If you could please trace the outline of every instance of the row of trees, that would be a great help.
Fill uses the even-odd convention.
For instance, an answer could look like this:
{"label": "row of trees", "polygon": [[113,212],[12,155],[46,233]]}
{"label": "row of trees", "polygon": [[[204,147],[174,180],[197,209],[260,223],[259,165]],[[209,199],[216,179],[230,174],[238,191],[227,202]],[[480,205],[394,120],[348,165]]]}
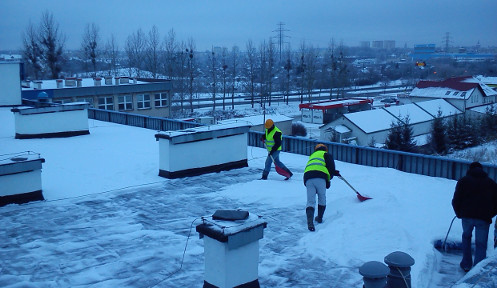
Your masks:
{"label": "row of trees", "polygon": [[464,115],[453,117],[448,120],[442,117],[442,113],[440,110],[433,122],[427,144],[423,147],[416,146],[413,135],[413,131],[409,124],[409,117],[392,124],[385,144],[388,149],[417,153],[421,152],[429,154],[433,154],[444,155],[451,151],[464,149],[469,147],[473,147],[485,142],[497,139],[497,113],[495,106],[491,106],[482,117],[476,118],[471,118]]}
{"label": "row of trees", "polygon": [[[29,24],[23,36],[26,72],[34,79],[74,76],[84,73],[88,76],[121,76],[155,78],[162,78],[174,80],[174,98],[180,103],[177,107],[178,111],[193,113],[193,102],[199,98],[200,93],[208,93],[212,95],[212,110],[216,111],[216,100],[221,103],[223,110],[234,105],[235,94],[241,93],[250,100],[251,105],[271,105],[277,97],[288,103],[290,94],[299,94],[300,102],[313,100],[314,91],[321,90],[328,94],[330,99],[345,96],[344,88],[349,86],[375,84],[381,81],[386,89],[390,80],[403,79],[406,84],[413,85],[420,79],[437,76],[433,68],[420,69],[408,62],[389,61],[386,54],[376,54],[382,60],[377,64],[354,64],[353,60],[362,57],[375,57],[372,49],[346,47],[331,40],[327,48],[322,49],[308,45],[304,42],[294,51],[289,45],[283,49],[276,49],[275,39],[271,38],[258,44],[248,40],[242,53],[242,48],[234,46],[230,49],[223,47],[212,47],[211,51],[203,52],[197,51],[195,41],[191,38],[186,41],[179,41],[174,30],[170,29],[165,36],[161,36],[158,28],[154,25],[148,32],[139,29],[131,33],[126,39],[122,50],[112,34],[105,42],[101,37],[99,27],[93,23],[88,23],[82,33],[81,46],[77,56],[71,58],[73,62],[81,63],[80,69],[68,67],[69,57],[64,49],[65,39],[51,13],[44,11],[39,25]],[[407,51],[400,49],[395,51],[399,56]]]}

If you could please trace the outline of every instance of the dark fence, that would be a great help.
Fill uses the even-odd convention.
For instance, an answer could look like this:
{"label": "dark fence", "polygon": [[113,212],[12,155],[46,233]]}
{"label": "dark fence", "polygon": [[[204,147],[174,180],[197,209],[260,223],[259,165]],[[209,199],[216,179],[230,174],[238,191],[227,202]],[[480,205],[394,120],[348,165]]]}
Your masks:
{"label": "dark fence", "polygon": [[115,123],[132,126],[144,128],[161,131],[172,131],[179,130],[201,126],[203,125],[199,123],[155,117],[141,115],[101,109],[89,108],[88,111],[89,118],[97,120]]}
{"label": "dark fence", "polygon": [[[327,145],[328,149],[336,160],[360,165],[376,167],[387,167],[410,173],[457,180],[464,176],[471,162],[467,161],[398,151],[351,145],[333,142],[319,141],[300,137],[284,136],[282,150],[286,152],[304,155],[310,155],[314,150],[315,144],[320,143]],[[191,122],[139,115],[108,110],[89,108],[88,110],[89,118],[97,120],[116,123],[161,131],[173,131],[202,126],[202,124]],[[256,147],[265,148],[261,140],[262,132],[252,131],[248,133],[248,145]],[[497,165],[482,164],[485,170],[493,180],[497,180]]]}
{"label": "dark fence", "polygon": [[[328,149],[336,160],[360,165],[376,167],[387,167],[410,173],[457,180],[465,175],[471,161],[460,160],[434,156],[383,149],[351,145],[332,142],[320,141],[297,137],[283,136],[282,151],[292,153],[304,155],[310,155],[314,150],[315,144],[320,143],[327,145]],[[264,146],[261,140],[262,132],[250,131],[248,138],[248,145],[263,148]],[[493,180],[497,180],[497,166],[494,165],[482,164],[485,170]]]}

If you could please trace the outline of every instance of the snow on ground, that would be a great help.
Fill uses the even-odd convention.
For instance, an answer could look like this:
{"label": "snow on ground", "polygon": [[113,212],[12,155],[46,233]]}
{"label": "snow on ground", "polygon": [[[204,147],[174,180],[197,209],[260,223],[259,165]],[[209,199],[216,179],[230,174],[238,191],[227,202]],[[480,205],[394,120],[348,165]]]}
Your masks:
{"label": "snow on ground", "polygon": [[[200,224],[200,217],[210,215],[218,209],[243,209],[263,217],[269,223],[260,242],[259,280],[262,287],[359,287],[363,284],[358,268],[367,261],[381,261],[391,252],[402,251],[411,255],[416,262],[411,271],[413,287],[449,287],[462,276],[457,267],[443,267],[442,254],[433,248],[433,241],[445,237],[454,214],[450,203],[456,181],[405,173],[392,169],[361,166],[337,161],[337,169],[362,194],[374,199],[359,203],[355,194],[344,182],[335,178],[327,194],[327,208],[323,224],[318,224],[314,233],[308,231],[305,222],[306,193],[302,178],[307,156],[283,153],[280,158],[295,174],[288,182],[273,171],[267,181],[259,180],[267,153],[261,148],[247,147],[249,167],[235,170],[170,180],[158,176],[158,144],[155,140],[155,131],[90,120],[90,135],[57,139],[14,139],[13,116],[7,108],[0,108],[0,153],[3,157],[24,151],[35,151],[46,159],[42,171],[42,184],[46,201],[0,207],[0,214],[0,248],[0,287],[201,287],[203,282],[203,242],[199,239],[194,226]],[[488,257],[465,276],[473,277],[491,261],[495,261],[497,255],[489,244]],[[449,240],[459,241],[461,232],[460,221],[456,219],[449,235]],[[458,288],[473,287],[459,283]]]}

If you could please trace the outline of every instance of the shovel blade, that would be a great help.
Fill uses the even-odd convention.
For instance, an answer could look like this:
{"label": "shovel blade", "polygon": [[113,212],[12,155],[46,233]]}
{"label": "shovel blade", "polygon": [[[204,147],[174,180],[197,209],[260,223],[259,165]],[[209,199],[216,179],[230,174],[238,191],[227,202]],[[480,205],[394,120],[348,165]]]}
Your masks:
{"label": "shovel blade", "polygon": [[357,197],[361,203],[362,202],[370,199],[372,199],[372,198],[364,196],[363,195],[357,194]]}
{"label": "shovel blade", "polygon": [[275,169],[277,173],[285,177],[289,178],[290,176],[290,174],[286,171],[284,170],[280,167],[276,165],[275,164]]}

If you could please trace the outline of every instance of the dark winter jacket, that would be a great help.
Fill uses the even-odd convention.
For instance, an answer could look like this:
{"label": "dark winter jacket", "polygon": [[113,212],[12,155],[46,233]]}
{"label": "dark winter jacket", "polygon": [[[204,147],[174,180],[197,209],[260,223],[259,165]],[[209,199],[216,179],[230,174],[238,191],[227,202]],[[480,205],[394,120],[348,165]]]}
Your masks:
{"label": "dark winter jacket", "polygon": [[497,214],[497,186],[496,182],[489,178],[487,173],[480,167],[475,167],[468,170],[466,176],[463,177],[457,182],[454,195],[452,201],[452,205],[455,213],[458,218],[474,218],[482,220],[492,224],[492,217]]}
{"label": "dark winter jacket", "polygon": [[[326,180],[326,187],[329,188],[330,186],[330,181],[329,182],[327,178],[328,176],[324,173],[320,171],[312,170],[304,173],[303,181],[304,179],[304,184],[305,186],[308,179],[317,178],[322,178]],[[330,180],[332,179],[334,175],[335,167],[335,163],[331,154],[325,152],[324,157],[327,169],[328,169],[330,176]]]}

